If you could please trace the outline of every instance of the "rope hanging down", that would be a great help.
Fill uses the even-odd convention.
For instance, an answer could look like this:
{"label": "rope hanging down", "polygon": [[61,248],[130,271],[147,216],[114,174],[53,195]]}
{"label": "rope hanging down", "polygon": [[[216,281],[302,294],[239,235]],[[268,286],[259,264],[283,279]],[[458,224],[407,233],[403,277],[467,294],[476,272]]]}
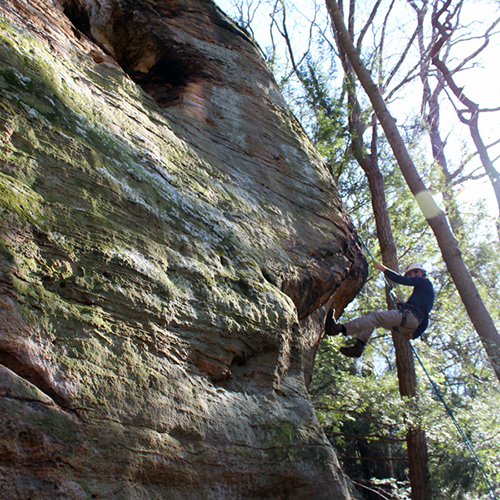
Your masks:
{"label": "rope hanging down", "polygon": [[[408,342],[414,354],[426,375],[432,388],[456,427],[466,447],[474,461],[481,471],[488,486],[490,495],[493,500],[498,500],[487,474],[473,447],[449,406],[446,403],[439,389],[431,377],[414,347],[412,343],[409,340]],[[393,288],[383,274],[383,278],[389,291],[389,296],[394,306],[397,307],[391,292],[392,292]],[[361,243],[372,260],[375,262],[374,258],[364,242],[360,239]]]}

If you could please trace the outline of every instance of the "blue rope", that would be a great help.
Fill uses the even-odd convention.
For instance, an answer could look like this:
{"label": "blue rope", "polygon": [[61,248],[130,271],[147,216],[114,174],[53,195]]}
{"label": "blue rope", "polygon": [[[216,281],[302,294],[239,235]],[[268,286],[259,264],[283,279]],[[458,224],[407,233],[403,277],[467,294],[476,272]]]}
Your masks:
{"label": "blue rope", "polygon": [[[486,472],[473,447],[459,423],[455,417],[452,411],[446,403],[441,393],[428,372],[413,345],[409,340],[408,342],[414,354],[425,373],[433,390],[443,405],[458,431],[467,449],[477,465],[480,469],[485,479],[490,491],[491,498],[494,500],[498,500]],[[391,292],[393,288],[389,283],[384,274],[383,275],[384,281],[389,290],[389,296],[394,306],[397,307]],[[374,258],[364,242],[360,239],[363,246],[372,260],[375,262]]]}
{"label": "blue rope", "polygon": [[[385,283],[387,287],[389,292],[389,296],[395,308],[397,308],[397,305],[391,293],[393,289],[393,287],[388,281],[383,272],[382,276]],[[373,262],[375,262],[375,259],[366,245],[362,239],[358,240],[360,241]]]}

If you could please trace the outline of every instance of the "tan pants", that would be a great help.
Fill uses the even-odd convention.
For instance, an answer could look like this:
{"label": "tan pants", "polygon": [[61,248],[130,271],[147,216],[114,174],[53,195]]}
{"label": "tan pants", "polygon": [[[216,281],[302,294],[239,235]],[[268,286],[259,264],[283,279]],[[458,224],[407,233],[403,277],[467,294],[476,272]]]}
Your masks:
{"label": "tan pants", "polygon": [[407,320],[404,328],[400,326],[403,320],[403,313],[396,309],[390,310],[374,311],[366,313],[360,317],[348,322],[344,323],[347,335],[356,335],[356,338],[367,344],[374,329],[381,327],[390,330],[394,327],[398,327],[398,331],[404,334],[411,333],[416,330],[419,324],[418,318],[412,312],[406,312]]}

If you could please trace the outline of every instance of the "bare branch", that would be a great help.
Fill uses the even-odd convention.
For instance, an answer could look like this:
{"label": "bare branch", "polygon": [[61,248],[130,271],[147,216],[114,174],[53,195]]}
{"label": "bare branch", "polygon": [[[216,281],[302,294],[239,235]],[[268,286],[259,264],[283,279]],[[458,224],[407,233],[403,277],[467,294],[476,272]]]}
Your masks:
{"label": "bare branch", "polygon": [[304,87],[307,85],[302,74],[299,68],[299,66],[305,59],[310,48],[310,39],[308,49],[304,54],[298,64],[295,60],[295,57],[288,32],[286,20],[286,11],[284,3],[282,1],[282,29],[281,31],[277,25],[277,28],[280,33],[285,41],[288,50],[289,56],[292,66],[294,72]]}
{"label": "bare branch", "polygon": [[[466,182],[471,181],[475,181],[483,179],[486,177],[486,173],[482,173],[477,175],[475,175],[472,173],[462,177],[452,182],[453,187],[462,185]],[[476,169],[474,172],[478,171]]]}
{"label": "bare branch", "polygon": [[500,22],[500,18],[497,18],[487,30],[483,36],[484,40],[483,44],[475,51],[463,60],[457,67],[453,72],[454,73],[461,70],[467,63],[478,56],[488,45],[490,41],[489,36],[491,32]]}
{"label": "bare branch", "polygon": [[413,80],[418,77],[418,73],[416,73],[419,64],[417,63],[407,74],[407,76],[400,81],[397,86],[392,89],[386,96],[385,99],[387,102],[391,102],[392,98],[397,92],[400,89]]}
{"label": "bare branch", "polygon": [[500,111],[500,107],[496,107],[498,108],[478,108],[478,112],[496,112]]}
{"label": "bare branch", "polygon": [[[493,187],[499,209],[500,209],[500,175],[494,167],[481,136],[478,123],[479,113],[479,106],[464,94],[464,89],[458,86],[455,81],[452,74],[443,60],[439,58],[439,54],[444,44],[448,43],[452,34],[451,20],[460,7],[449,13],[446,9],[450,6],[451,0],[446,0],[440,10],[432,16],[432,24],[434,29],[439,33],[440,37],[431,49],[432,64],[437,68],[444,79],[448,87],[454,95],[466,108],[465,110],[459,110],[455,107],[457,111],[457,115],[461,122],[468,125],[471,136],[479,155],[484,168],[490,179]],[[440,22],[440,16],[446,12],[446,18],[444,22]],[[458,4],[461,6],[462,2]]]}
{"label": "bare branch", "polygon": [[349,5],[348,29],[349,32],[353,41],[354,41],[354,20],[355,12],[356,0],[350,0]]}
{"label": "bare branch", "polygon": [[386,81],[383,85],[384,89],[388,87],[393,77],[397,74],[406,58],[411,47],[416,37],[418,32],[418,28],[416,28],[409,40],[401,56],[396,64],[390,73]]}
{"label": "bare branch", "polygon": [[[368,29],[371,25],[377,13],[379,7],[381,3],[381,0],[377,0],[372,10],[368,19],[360,33],[356,46],[358,51],[360,52],[363,39]],[[391,3],[391,7],[392,9],[392,5]]]}

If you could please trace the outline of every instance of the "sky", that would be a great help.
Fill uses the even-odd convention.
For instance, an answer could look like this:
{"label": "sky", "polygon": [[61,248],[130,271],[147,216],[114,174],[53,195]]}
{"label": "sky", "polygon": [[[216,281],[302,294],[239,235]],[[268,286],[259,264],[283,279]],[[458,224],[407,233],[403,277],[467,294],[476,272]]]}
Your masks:
{"label": "sky", "polygon": [[[474,66],[457,76],[457,83],[463,86],[465,95],[485,108],[500,108],[500,66],[498,62],[500,53],[500,34],[489,43],[488,47],[475,62]],[[457,122],[455,110],[449,105],[443,107],[442,122],[447,133],[446,137],[447,141],[446,153],[452,164],[459,164],[462,157],[462,144],[466,143],[473,149],[468,129]],[[287,15],[295,51],[299,54],[305,52],[308,35],[307,31],[314,16],[312,0],[298,0],[293,3],[294,9]],[[486,26],[500,16],[500,3],[493,0],[465,0],[463,16],[470,28],[471,32],[484,32]],[[244,12],[254,14],[253,32],[258,43],[264,50],[271,45],[269,30],[270,8],[276,1],[262,0],[246,0],[250,8]],[[460,192],[459,197],[463,204],[480,199],[486,200],[489,213],[493,216],[498,216],[498,206],[490,183],[486,179],[473,183],[468,183],[465,189]],[[500,111],[494,113],[483,113],[480,118],[480,130],[484,140],[488,144],[500,138]],[[397,34],[398,30],[404,34],[414,26],[414,15],[412,10],[404,0],[397,0],[399,9],[392,27],[393,32]],[[406,98],[391,104],[390,109],[396,116],[399,123],[403,122],[408,115],[409,102],[419,106],[419,99],[412,99],[411,93],[416,91],[414,88]],[[482,42],[478,38],[463,39],[458,45],[454,56],[458,59],[474,50]],[[234,6],[237,0],[215,0],[218,6],[233,18],[238,17],[238,12]],[[395,55],[400,51],[397,45],[386,47],[386,54]],[[316,17],[318,24],[325,25],[325,8],[322,13]],[[374,0],[359,0],[360,5],[366,4],[369,8],[374,4]],[[500,153],[500,146],[491,151],[491,157],[496,158]],[[275,41],[279,39],[279,34],[275,31],[274,36]],[[500,160],[495,166],[500,171]],[[367,40],[374,33],[366,34]],[[500,33],[500,26],[495,33]],[[476,160],[476,166],[480,165]]]}

